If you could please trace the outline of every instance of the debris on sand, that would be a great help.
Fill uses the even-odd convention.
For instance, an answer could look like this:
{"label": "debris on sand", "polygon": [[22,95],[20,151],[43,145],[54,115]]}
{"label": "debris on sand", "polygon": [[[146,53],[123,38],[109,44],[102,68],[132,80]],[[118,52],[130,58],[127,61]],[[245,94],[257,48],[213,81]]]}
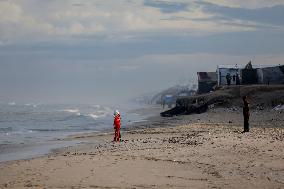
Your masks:
{"label": "debris on sand", "polygon": [[175,115],[186,115],[194,113],[196,113],[198,114],[206,112],[208,109],[208,104],[206,103],[197,103],[187,106],[177,106],[171,109],[161,113],[160,115],[163,117],[171,117]]}

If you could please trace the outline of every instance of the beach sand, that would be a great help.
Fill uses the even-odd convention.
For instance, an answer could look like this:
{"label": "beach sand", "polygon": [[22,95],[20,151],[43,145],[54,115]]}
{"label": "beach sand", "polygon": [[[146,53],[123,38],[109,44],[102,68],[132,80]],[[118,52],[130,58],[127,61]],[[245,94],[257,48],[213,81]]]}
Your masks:
{"label": "beach sand", "polygon": [[[259,124],[258,127],[252,127],[250,133],[242,133],[241,116],[239,111],[229,111],[218,109],[204,114],[167,118],[156,117],[135,127],[128,129],[122,133],[123,142],[117,143],[110,142],[113,138],[112,133],[96,133],[71,136],[65,140],[82,140],[81,145],[61,149],[51,154],[38,158],[0,163],[0,188],[284,188],[284,139],[283,114],[273,112],[268,113],[262,112],[265,116],[261,116],[261,113],[255,113],[255,117],[260,116],[256,120],[252,120],[252,124]],[[275,119],[280,128],[271,125]]]}

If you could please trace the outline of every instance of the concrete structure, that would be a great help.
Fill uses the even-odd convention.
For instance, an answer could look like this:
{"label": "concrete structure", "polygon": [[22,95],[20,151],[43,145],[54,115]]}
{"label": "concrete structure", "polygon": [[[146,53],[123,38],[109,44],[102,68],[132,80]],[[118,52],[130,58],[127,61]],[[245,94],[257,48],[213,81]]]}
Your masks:
{"label": "concrete structure", "polygon": [[214,90],[214,88],[217,84],[217,76],[216,72],[199,72],[197,73],[198,77],[198,94],[207,93]]}
{"label": "concrete structure", "polygon": [[254,84],[258,84],[258,77],[257,70],[259,69],[251,68],[249,69],[241,69],[241,75],[242,79],[241,84],[245,85]]}
{"label": "concrete structure", "polygon": [[259,84],[284,84],[284,65],[280,65],[282,66],[266,67],[257,69],[257,73],[258,81]]}
{"label": "concrete structure", "polygon": [[237,82],[236,77],[238,74],[240,81],[241,79],[241,68],[237,65],[219,65],[217,68],[217,80],[218,86],[227,85],[226,75],[228,74],[230,75],[232,79],[231,80],[231,85],[236,85]]}
{"label": "concrete structure", "polygon": [[232,77],[231,84],[231,85],[235,85],[237,84],[235,76],[238,74],[240,80],[240,84],[244,85],[253,84],[284,84],[284,65],[274,66],[266,67],[268,66],[260,65],[252,65],[249,69],[245,67],[236,65],[219,65],[217,68],[217,72],[218,86],[220,86],[227,85],[226,76],[228,74]]}

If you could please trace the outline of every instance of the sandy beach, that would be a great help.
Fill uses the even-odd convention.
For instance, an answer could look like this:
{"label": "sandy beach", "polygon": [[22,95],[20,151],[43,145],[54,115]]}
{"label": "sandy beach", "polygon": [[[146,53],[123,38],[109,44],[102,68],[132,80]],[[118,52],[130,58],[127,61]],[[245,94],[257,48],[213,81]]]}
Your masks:
{"label": "sandy beach", "polygon": [[126,128],[122,133],[122,143],[112,143],[113,133],[96,133],[71,136],[65,140],[78,140],[82,141],[80,145],[73,147],[69,147],[58,150],[51,154],[34,159],[5,162],[0,164],[0,188],[284,188],[284,142],[283,113],[267,111],[257,112],[252,112],[252,121],[251,133],[242,133],[241,111],[228,109],[215,109],[203,114],[199,114],[168,118],[153,117],[150,121],[137,124],[136,127]]}

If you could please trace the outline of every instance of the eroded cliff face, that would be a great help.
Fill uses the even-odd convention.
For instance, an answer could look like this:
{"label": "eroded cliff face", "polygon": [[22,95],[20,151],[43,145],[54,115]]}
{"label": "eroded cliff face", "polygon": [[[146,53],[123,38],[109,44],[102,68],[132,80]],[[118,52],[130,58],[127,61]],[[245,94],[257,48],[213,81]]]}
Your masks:
{"label": "eroded cliff face", "polygon": [[242,107],[242,96],[248,96],[250,103],[251,109],[267,109],[272,108],[280,104],[284,104],[284,85],[248,85],[244,86],[232,86],[228,87],[226,86],[218,89],[214,92],[200,95],[196,95],[191,97],[178,98],[176,102],[176,106],[170,110],[161,113],[161,116],[169,116],[187,114],[197,113],[201,113],[205,112],[208,108],[221,107]]}

